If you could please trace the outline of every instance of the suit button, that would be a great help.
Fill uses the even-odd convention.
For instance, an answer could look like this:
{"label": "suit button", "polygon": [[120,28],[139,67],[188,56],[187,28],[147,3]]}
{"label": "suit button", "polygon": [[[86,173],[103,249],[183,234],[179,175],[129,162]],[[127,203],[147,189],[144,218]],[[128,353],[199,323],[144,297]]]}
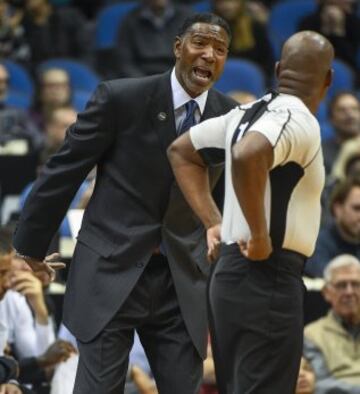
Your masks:
{"label": "suit button", "polygon": [[137,262],[136,265],[136,267],[141,268],[144,266],[144,263],[140,262]]}

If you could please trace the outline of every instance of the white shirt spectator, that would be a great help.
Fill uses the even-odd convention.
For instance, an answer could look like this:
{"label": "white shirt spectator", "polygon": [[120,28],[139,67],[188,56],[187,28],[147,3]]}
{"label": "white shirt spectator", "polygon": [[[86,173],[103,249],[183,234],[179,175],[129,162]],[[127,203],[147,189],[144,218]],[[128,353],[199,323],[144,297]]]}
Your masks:
{"label": "white shirt spectator", "polygon": [[2,301],[0,301],[0,322],[7,327],[8,333],[8,341],[14,348],[17,357],[20,359],[28,357],[37,357],[45,352],[47,349],[55,340],[54,326],[50,318],[47,325],[38,324],[33,317],[32,312],[24,296],[17,292],[9,290]]}

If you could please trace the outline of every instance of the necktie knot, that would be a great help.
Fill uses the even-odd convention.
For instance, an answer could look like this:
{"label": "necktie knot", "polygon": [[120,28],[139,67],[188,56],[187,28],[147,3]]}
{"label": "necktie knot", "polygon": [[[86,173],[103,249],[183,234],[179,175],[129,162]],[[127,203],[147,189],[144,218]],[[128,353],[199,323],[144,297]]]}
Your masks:
{"label": "necktie knot", "polygon": [[191,128],[192,126],[196,124],[195,112],[198,107],[198,105],[196,101],[195,100],[191,100],[184,104],[186,105],[185,106],[186,112],[186,116],[182,124],[178,133],[179,135],[185,132]]}

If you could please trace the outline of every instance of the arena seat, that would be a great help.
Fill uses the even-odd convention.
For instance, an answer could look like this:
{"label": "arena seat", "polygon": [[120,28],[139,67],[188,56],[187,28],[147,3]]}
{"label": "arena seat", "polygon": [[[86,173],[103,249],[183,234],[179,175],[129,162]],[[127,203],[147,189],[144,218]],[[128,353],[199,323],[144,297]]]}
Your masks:
{"label": "arena seat", "polygon": [[225,63],[223,75],[215,85],[215,88],[226,94],[231,91],[238,90],[244,91],[252,93],[258,97],[265,93],[265,84],[264,75],[261,69],[254,63],[248,60],[230,59]]}
{"label": "arena seat", "polygon": [[9,83],[8,96],[6,102],[9,105],[20,108],[24,109],[28,109],[31,105],[34,92],[34,84],[32,79],[28,71],[21,65],[9,60],[6,60],[1,62],[7,70],[9,75]]}
{"label": "arena seat", "polygon": [[71,86],[74,91],[87,92],[92,92],[96,87],[100,81],[99,77],[90,67],[85,64],[78,61],[73,60],[65,58],[54,58],[41,63],[38,67],[38,71],[42,72],[43,71],[50,68],[58,68],[63,69],[69,74]]}
{"label": "arena seat", "polygon": [[95,36],[95,50],[101,50],[115,47],[116,45],[117,33],[121,22],[125,15],[128,13],[138,5],[138,3],[134,1],[130,2],[123,2],[105,7],[97,16]]}
{"label": "arena seat", "polygon": [[280,57],[281,48],[286,39],[296,32],[299,23],[303,17],[314,12],[316,8],[316,4],[315,0],[296,0],[288,1],[280,2],[274,5],[271,10],[268,23],[268,29],[270,41],[271,41],[276,58]]}

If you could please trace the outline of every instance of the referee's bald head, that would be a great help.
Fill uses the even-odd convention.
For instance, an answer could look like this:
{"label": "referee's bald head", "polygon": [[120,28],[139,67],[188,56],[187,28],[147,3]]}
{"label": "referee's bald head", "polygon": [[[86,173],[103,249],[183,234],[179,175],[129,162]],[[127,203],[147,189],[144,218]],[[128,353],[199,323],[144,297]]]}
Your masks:
{"label": "referee's bald head", "polygon": [[287,93],[296,95],[300,97],[305,101],[311,101],[321,99],[325,96],[327,89],[330,85],[332,80],[332,72],[331,65],[334,58],[334,49],[331,43],[325,37],[318,33],[313,31],[301,31],[291,36],[285,43],[282,49],[280,61],[276,65],[276,73],[279,83],[279,90]]}

